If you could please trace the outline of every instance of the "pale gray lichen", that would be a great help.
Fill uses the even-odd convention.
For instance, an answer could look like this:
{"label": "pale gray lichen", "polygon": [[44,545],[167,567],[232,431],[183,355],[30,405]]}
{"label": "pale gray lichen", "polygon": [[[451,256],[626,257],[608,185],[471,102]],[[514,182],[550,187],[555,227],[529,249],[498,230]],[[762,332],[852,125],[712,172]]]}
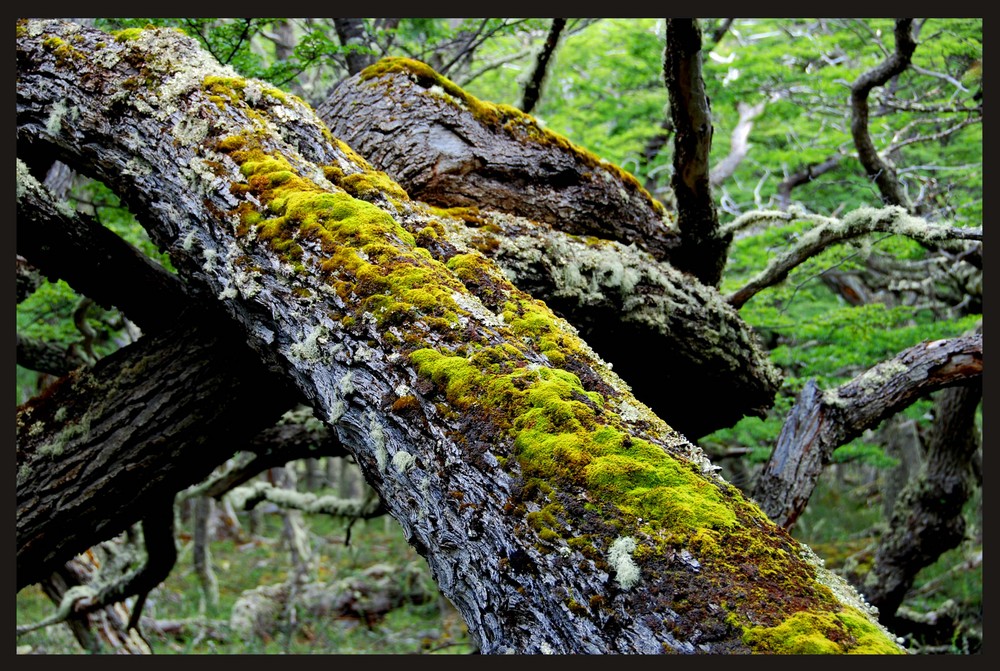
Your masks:
{"label": "pale gray lichen", "polygon": [[292,344],[288,351],[292,356],[304,361],[317,361],[321,358],[322,352],[320,345],[327,343],[327,329],[321,325],[318,325],[308,332],[306,336],[301,342]]}
{"label": "pale gray lichen", "polygon": [[205,260],[205,262],[201,268],[206,272],[210,272],[213,270],[216,257],[217,257],[217,253],[215,249],[207,248],[202,251],[202,255]]}
{"label": "pale gray lichen", "polygon": [[415,460],[414,456],[403,450],[400,450],[395,453],[391,462],[398,472],[404,473],[414,466]]}
{"label": "pale gray lichen", "polygon": [[386,446],[384,430],[373,413],[370,418],[369,429],[369,434],[374,451],[377,467],[380,473],[384,473],[387,465],[388,457]]}
{"label": "pale gray lichen", "polygon": [[68,110],[66,103],[60,99],[52,105],[49,115],[46,120],[46,131],[51,135],[56,135],[60,132],[63,118]]}
{"label": "pale gray lichen", "polygon": [[344,402],[340,399],[336,399],[331,405],[327,416],[327,420],[330,425],[335,425],[346,412],[346,407]]}
{"label": "pale gray lichen", "polygon": [[617,538],[610,547],[608,555],[608,562],[615,571],[615,578],[621,588],[627,590],[636,585],[640,578],[640,570],[633,560],[630,554],[636,550],[636,543],[634,539],[626,536]]}
{"label": "pale gray lichen", "polygon": [[339,382],[339,389],[341,393],[345,397],[355,392],[353,381],[352,371],[348,370],[344,375]]}

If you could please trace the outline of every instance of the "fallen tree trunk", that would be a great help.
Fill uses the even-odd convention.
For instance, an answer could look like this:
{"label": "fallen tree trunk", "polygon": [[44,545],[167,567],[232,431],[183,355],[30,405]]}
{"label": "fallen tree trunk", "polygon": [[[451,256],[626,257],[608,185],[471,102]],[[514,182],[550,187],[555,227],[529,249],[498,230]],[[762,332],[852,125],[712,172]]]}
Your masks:
{"label": "fallen tree trunk", "polygon": [[601,237],[637,246],[664,260],[677,243],[676,231],[662,205],[651,197],[633,176],[540,126],[534,118],[510,107],[478,100],[419,61],[387,58],[343,82],[316,111],[334,134],[403,186],[412,197],[437,206],[492,209],[551,224],[554,228],[571,233]]}
{"label": "fallen tree trunk", "polygon": [[[124,31],[116,37],[63,22],[29,20],[18,23],[17,135],[24,145],[51,145],[68,165],[102,180],[120,195],[171,257],[183,280],[205,289],[259,359],[290,382],[336,432],[413,546],[426,559],[443,593],[457,606],[481,652],[901,652],[854,591],[820,566],[816,558],[719,477],[701,452],[643,406],[563,320],[510,284],[493,264],[473,253],[438,261],[400,224],[422,220],[397,185],[382,180],[330,133],[302,102],[212,62],[193,41],[171,30]],[[187,469],[216,466],[203,455],[182,461]],[[63,528],[68,520],[57,506],[47,528]],[[149,477],[141,459],[130,476]]]}
{"label": "fallen tree trunk", "polygon": [[[496,262],[517,287],[538,298],[580,330],[581,336],[628,381],[637,395],[673,427],[692,439],[731,425],[746,415],[762,416],[772,404],[781,379],[748,326],[719,300],[717,292],[659,259],[656,244],[650,248],[634,229],[614,227],[645,212],[648,227],[657,225],[656,208],[617,200],[632,186],[627,176],[611,167],[606,178],[593,183],[585,154],[557,135],[536,129],[534,119],[508,111],[510,122],[498,129],[490,104],[476,100],[417,62],[390,59],[342,83],[318,111],[337,134],[378,168],[397,178],[411,197],[448,209],[442,212],[467,222],[466,226],[443,225],[442,241],[479,251]],[[566,184],[531,173],[528,187],[513,187],[529,170],[541,171],[555,162],[563,167]],[[583,195],[581,183],[607,201],[599,212],[592,207],[598,195]],[[463,139],[462,145],[439,141],[447,132]],[[455,166],[482,165],[475,176]],[[563,202],[556,212],[551,203]]]}
{"label": "fallen tree trunk", "polygon": [[497,263],[516,286],[534,296],[543,298],[550,308],[579,329],[581,337],[598,352],[631,387],[636,396],[690,440],[730,426],[746,416],[763,417],[772,405],[782,379],[751,329],[714,289],[702,284],[643,251],[614,241],[575,236],[507,214],[462,208],[442,211],[458,217],[462,223],[441,219],[448,241],[479,251]]}

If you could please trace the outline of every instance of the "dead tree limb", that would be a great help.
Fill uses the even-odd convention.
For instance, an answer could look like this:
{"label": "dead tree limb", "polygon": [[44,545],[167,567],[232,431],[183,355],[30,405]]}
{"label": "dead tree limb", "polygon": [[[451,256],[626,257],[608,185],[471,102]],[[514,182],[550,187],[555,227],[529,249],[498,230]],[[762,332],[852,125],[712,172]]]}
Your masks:
{"label": "dead tree limb", "polygon": [[837,388],[821,391],[813,380],[807,382],[783,426],[774,450],[755,487],[753,497],[775,523],[790,529],[806,506],[822,469],[829,461],[834,450],[890,416],[911,405],[915,400],[942,388],[962,384],[982,374],[982,333],[952,339],[921,343],[874,367]]}
{"label": "dead tree limb", "polygon": [[[762,290],[782,282],[794,268],[836,243],[877,232],[907,236],[919,241],[932,242],[946,240],[982,240],[982,229],[947,226],[930,223],[908,214],[902,207],[893,206],[881,209],[860,208],[850,213],[840,220],[812,215],[807,217],[822,222],[802,236],[793,247],[770,261],[767,267],[751,279],[740,289],[728,295],[725,300],[738,310],[751,298]],[[768,218],[772,213],[756,212],[729,225],[734,228],[745,225],[750,219],[759,220]],[[774,213],[775,218],[791,218],[794,214]]]}
{"label": "dead tree limb", "polygon": [[420,62],[404,59],[384,59],[358,76],[345,80],[317,110],[331,132],[404,187],[409,196],[440,207],[478,207],[501,211],[546,223],[570,233],[596,236],[639,246],[660,259],[666,258],[677,237],[662,204],[652,198],[633,176],[542,127],[533,118],[512,107],[479,101]]}
{"label": "dead tree limb", "polygon": [[898,498],[886,532],[880,539],[871,571],[865,576],[863,589],[867,597],[880,611],[880,619],[885,623],[890,623],[920,570],[933,563],[944,552],[958,546],[965,538],[965,521],[962,511],[973,490],[971,461],[982,441],[974,419],[982,397],[981,377],[966,384],[939,392],[934,408],[935,420],[925,445],[924,459],[919,475],[910,481]]}
{"label": "dead tree limb", "polygon": [[731,425],[746,415],[762,417],[772,405],[780,383],[780,374],[770,362],[752,330],[716,292],[636,248],[612,241],[570,235],[547,226],[489,210],[452,210],[458,221],[442,218],[443,237],[462,247],[476,249],[497,263],[516,286],[534,296],[544,297],[547,305],[579,329],[581,335],[630,384],[635,394],[673,427],[692,439]]}
{"label": "dead tree limb", "polygon": [[766,105],[766,100],[763,100],[752,106],[742,102],[738,102],[738,120],[731,133],[731,146],[729,154],[718,162],[711,170],[709,174],[710,186],[715,187],[719,186],[733,175],[740,164],[746,157],[749,152],[750,146],[748,139],[753,126],[753,122],[763,111]]}

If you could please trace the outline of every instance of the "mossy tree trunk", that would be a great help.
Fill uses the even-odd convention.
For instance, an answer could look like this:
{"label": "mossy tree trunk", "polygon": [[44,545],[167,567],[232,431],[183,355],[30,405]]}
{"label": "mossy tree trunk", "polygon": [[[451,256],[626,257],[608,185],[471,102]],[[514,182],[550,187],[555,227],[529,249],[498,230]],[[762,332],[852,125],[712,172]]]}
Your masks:
{"label": "mossy tree trunk", "polygon": [[[302,102],[214,63],[193,41],[172,30],[127,31],[116,37],[64,22],[30,20],[17,23],[17,115],[19,147],[47,147],[74,169],[108,183],[145,224],[152,239],[169,253],[182,281],[207,296],[201,309],[221,320],[215,331],[220,363],[249,344],[256,363],[289,383],[339,437],[417,551],[425,556],[442,591],[459,609],[482,652],[901,652],[855,593],[720,477],[701,452],[645,407],[562,319],[508,282],[496,266],[480,255],[434,242],[440,222],[337,140]],[[143,348],[163,357],[163,378],[111,361],[93,373],[118,365],[157,401],[157,430],[129,459],[104,462],[110,484],[148,480],[164,469],[196,478],[224,460],[222,454],[169,452],[186,438],[159,417],[186,403],[211,408],[233,392],[221,387],[193,400],[164,393],[203,367],[184,335],[142,338],[121,360]],[[30,423],[19,434],[19,463],[48,458],[49,469],[71,469],[82,453],[68,442],[59,456],[40,448],[54,429]],[[69,527],[88,495],[72,490],[36,524],[52,533]],[[261,377],[267,388],[226,406],[257,413],[275,402],[275,384]],[[100,441],[103,393],[79,395],[92,418],[89,440]],[[90,472],[85,464],[68,477],[37,486],[38,497]],[[233,429],[232,419],[222,414],[212,425]],[[22,505],[19,515],[40,517],[32,505]]]}
{"label": "mossy tree trunk", "polygon": [[[443,209],[441,241],[475,249],[497,263],[517,287],[537,297],[581,331],[581,336],[629,382],[636,395],[677,430],[694,439],[733,424],[746,415],[762,416],[772,404],[781,379],[748,325],[723,301],[716,290],[680,272],[664,259],[675,234],[654,201],[627,175],[611,166],[596,178],[593,155],[536,126],[532,118],[472,98],[417,62],[392,58],[342,83],[318,111],[334,133],[401,184],[410,196]],[[632,190],[635,201],[621,200]]]}

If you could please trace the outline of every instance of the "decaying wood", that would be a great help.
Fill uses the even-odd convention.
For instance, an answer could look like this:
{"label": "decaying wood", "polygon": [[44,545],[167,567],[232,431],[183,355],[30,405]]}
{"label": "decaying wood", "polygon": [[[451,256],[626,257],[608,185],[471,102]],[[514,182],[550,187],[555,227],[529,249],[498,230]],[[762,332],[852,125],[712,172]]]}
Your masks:
{"label": "decaying wood", "polygon": [[[418,246],[406,226],[422,223],[430,240],[434,223],[393,184],[362,188],[378,175],[329,134],[305,104],[215,64],[193,41],[171,30],[151,29],[119,38],[64,22],[31,20],[18,23],[17,129],[20,147],[47,147],[80,173],[98,178],[119,194],[172,260],[181,278],[213,298],[203,309],[224,315],[235,336],[219,326],[220,356],[236,356],[245,341],[259,361],[288,381],[340,438],[465,621],[481,652],[749,652],[796,644],[774,640],[774,626],[813,622],[814,635],[832,651],[901,651],[853,590],[820,567],[816,558],[719,477],[702,453],[644,406],[562,319],[515,287],[486,258],[466,253],[445,258],[439,245]],[[199,373],[206,352],[188,352],[191,340],[172,332],[170,338],[145,337],[93,371],[130,388],[123,402],[157,386],[156,397],[127,423],[135,431],[179,432],[192,412],[219,412],[211,424],[232,431],[266,409],[274,388],[220,409],[205,399],[232,398],[232,389],[210,388],[205,396],[169,395]],[[178,457],[173,440],[113,462],[79,464],[71,441],[43,475],[28,467],[19,474],[19,527],[45,513],[50,530],[81,522],[77,505],[45,505],[49,485],[65,486],[69,469],[110,467],[116,477],[158,489],[156,478],[199,479],[224,459],[204,448],[221,442],[202,432],[203,450]],[[32,443],[32,426],[56,412],[41,401],[22,411],[18,437],[19,462],[27,466],[55,451]],[[164,361],[140,378],[127,364],[143,343]],[[19,548],[38,552],[45,539],[19,537]],[[111,402],[112,384],[96,395]],[[39,503],[21,498],[26,484]],[[94,419],[88,437],[102,438]],[[111,411],[89,408],[96,418]],[[69,402],[70,416],[84,414]],[[308,227],[310,212],[322,218]]]}
{"label": "decaying wood", "polygon": [[890,416],[907,407],[919,398],[939,389],[963,383],[982,374],[982,333],[952,339],[921,343],[874,367],[835,389],[821,391],[813,379],[807,382],[784,423],[774,450],[755,487],[754,497],[772,520],[789,529],[804,509],[823,468],[829,461],[834,450]]}

